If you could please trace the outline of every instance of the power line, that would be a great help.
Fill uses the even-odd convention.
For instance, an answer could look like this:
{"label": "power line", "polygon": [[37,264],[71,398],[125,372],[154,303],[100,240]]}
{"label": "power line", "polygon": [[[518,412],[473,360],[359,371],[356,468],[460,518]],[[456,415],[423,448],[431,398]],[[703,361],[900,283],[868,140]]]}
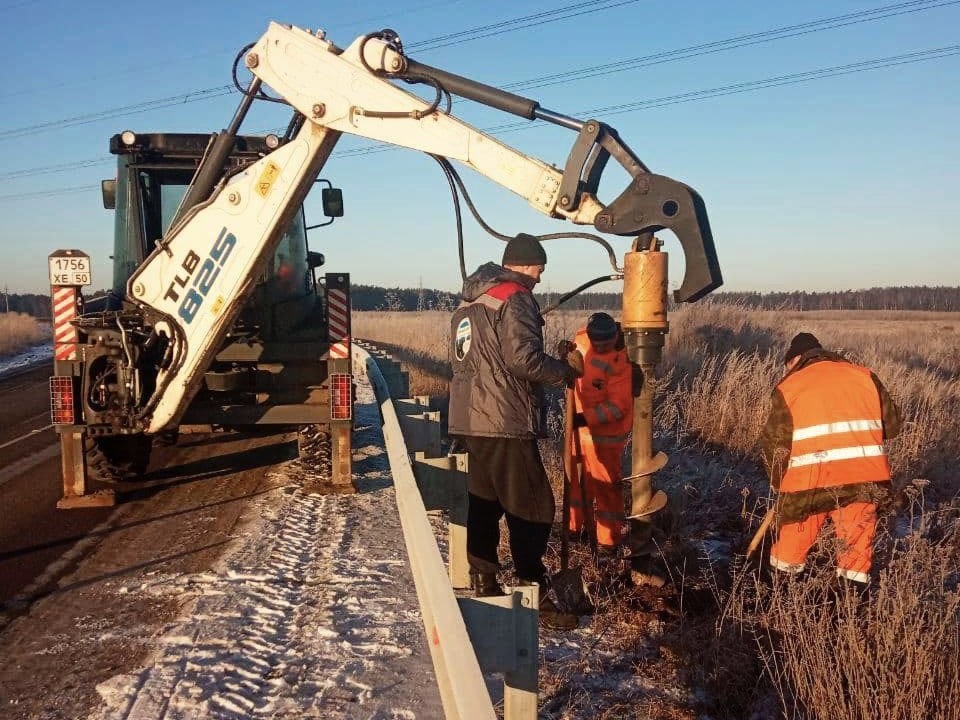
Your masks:
{"label": "power line", "polygon": [[0,173],[0,179],[16,179],[41,175],[52,174],[72,170],[96,166],[109,163],[111,159],[100,157],[77,161],[63,164],[17,170]]}
{"label": "power line", "polygon": [[21,2],[17,2],[7,5],[0,7],[0,12],[4,12],[37,3],[37,0],[22,0]]}
{"label": "power line", "polygon": [[[958,4],[960,0],[912,0],[878,8],[808,22],[676,49],[657,54],[625,59],[611,63],[568,71],[502,85],[506,89],[531,89],[633,69],[676,61],[757,44],[835,29],[851,25]],[[0,140],[9,139],[131,115],[224,96],[235,92],[234,85],[222,85],[173,96],[32,125],[0,132]],[[536,24],[542,24],[635,2],[638,0],[592,0],[567,6],[538,15],[527,15],[440,36],[412,44],[408,48],[427,51],[452,44],[509,32]]]}
{"label": "power line", "polygon": [[143,112],[211,99],[236,92],[232,84],[198,90],[186,94],[151,100],[107,110],[100,111],[8,130],[0,132],[0,140],[16,138],[39,133],[48,130],[54,130],[97,122],[102,120],[123,117]]}
{"label": "power line", "polygon": [[680,48],[588,67],[571,70],[501,85],[503,89],[533,89],[635,69],[673,62],[779,40],[786,39],[903,15],[912,14],[936,8],[959,4],[960,0],[912,0],[869,10],[861,11],[807,22]]}
{"label": "power line", "polygon": [[84,185],[82,186],[76,186],[31,192],[0,195],[0,201],[11,201],[31,198],[46,197],[91,190],[100,187],[97,185]]}
{"label": "power line", "polygon": [[[423,52],[449,45],[502,34],[529,27],[533,24],[544,24],[633,3],[640,0],[590,0],[543,13],[542,16],[522,16],[491,25],[484,25],[412,44]],[[183,94],[57,120],[48,121],[0,132],[0,140],[9,139],[131,115],[162,108],[224,96],[236,92],[232,84],[202,89]],[[535,23],[530,20],[536,17],[543,17],[541,21]],[[451,36],[459,39],[450,40]]]}
{"label": "power line", "polygon": [[[960,3],[960,0],[912,0],[878,8],[800,23],[718,41],[679,48],[652,55],[630,58],[610,63],[567,71],[502,85],[503,89],[531,89],[691,58],[737,48],[864,23]],[[135,114],[230,94],[234,89],[232,85],[224,85],[184,94],[40,124],[7,131],[0,131],[0,140]],[[425,46],[455,37],[491,31],[506,32],[516,25],[541,16],[528,15],[441,36],[413,44],[409,47]],[[11,178],[50,173],[75,168],[65,165],[49,167],[35,173],[28,169],[0,176]],[[548,11],[547,16],[591,7],[595,7],[600,0],[594,0]]]}
{"label": "power line", "polygon": [[[926,61],[930,61],[960,55],[960,44],[948,46],[795,73],[666,96],[579,111],[573,115],[583,117],[602,117],[643,110],[784,86]],[[341,151],[335,151],[332,156],[338,158],[359,156],[403,148],[387,143],[377,143],[364,147]],[[54,195],[92,189],[99,186],[90,185],[28,193],[0,195],[0,201]],[[481,130],[489,134],[499,133],[503,134],[535,127],[534,123],[526,121],[497,125]]]}
{"label": "power line", "polygon": [[588,111],[584,114],[609,115],[682,103],[807,82],[919,62],[935,60],[960,55],[960,44],[944,47],[837,66],[736,84],[633,103],[596,108]]}
{"label": "power line", "polygon": [[[0,94],[0,103],[7,101],[11,98],[63,87],[82,85],[99,80],[99,76],[86,76],[81,80],[74,79],[40,86],[35,84],[28,87]],[[339,27],[350,27],[384,19],[400,17],[416,14],[425,10],[450,4],[449,0],[406,8],[402,11],[386,15],[380,15],[339,25]],[[178,56],[175,64],[179,65],[185,62],[202,58],[228,54],[232,58],[236,51],[236,46],[187,55]],[[110,73],[111,78],[157,68],[157,63],[152,61],[144,64],[134,64],[112,69]],[[38,0],[24,0],[20,5],[33,4]],[[162,66],[165,71],[169,68],[169,63]],[[0,8],[0,13],[4,10],[9,8]]]}
{"label": "power line", "polygon": [[[577,117],[601,117],[689,102],[783,86],[880,69],[893,66],[940,59],[960,54],[960,44],[819,69],[761,79],[655,98],[579,111],[572,114]],[[395,149],[398,147],[387,143],[378,143],[365,147],[333,154],[344,158]],[[536,127],[530,120],[503,124],[483,129],[487,134],[506,133]]]}
{"label": "power line", "polygon": [[444,47],[512,32],[534,26],[547,24],[591,13],[635,3],[639,0],[592,0],[583,2],[537,13],[435,37],[427,40],[411,43],[405,46],[409,49],[427,52]]}

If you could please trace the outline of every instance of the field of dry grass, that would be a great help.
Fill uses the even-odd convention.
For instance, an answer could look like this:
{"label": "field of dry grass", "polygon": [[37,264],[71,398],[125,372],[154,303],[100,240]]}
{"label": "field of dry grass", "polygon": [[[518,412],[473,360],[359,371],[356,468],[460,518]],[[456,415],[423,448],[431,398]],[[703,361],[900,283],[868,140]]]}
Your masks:
{"label": "field of dry grass", "polygon": [[10,313],[0,313],[0,356],[11,355],[23,349],[43,342],[47,335],[46,331],[42,328],[32,316],[21,313],[12,312]]}
{"label": "field of dry grass", "polygon": [[[670,512],[660,516],[657,535],[672,583],[661,593],[619,584],[581,548],[575,548],[573,563],[582,564],[599,603],[585,636],[592,639],[578,649],[560,653],[554,643],[540,675],[543,718],[960,718],[960,530],[960,314],[885,312],[772,312],[703,302],[674,311],[657,385],[657,444],[671,459],[655,480],[671,496]],[[885,517],[877,543],[877,572],[870,597],[862,600],[833,592],[831,549],[826,541],[802,578],[763,580],[743,562],[742,552],[771,499],[754,446],[766,415],[770,393],[782,371],[781,356],[791,336],[802,329],[816,334],[825,346],[875,370],[905,413],[907,426],[890,447],[895,487],[906,490],[906,505]],[[390,347],[411,372],[411,393],[446,396],[449,313],[356,313],[354,334]],[[585,321],[587,313],[551,314],[546,330],[548,349]],[[543,442],[544,461],[558,489],[561,481],[558,441]],[[550,418],[555,437],[560,432],[559,405]]]}

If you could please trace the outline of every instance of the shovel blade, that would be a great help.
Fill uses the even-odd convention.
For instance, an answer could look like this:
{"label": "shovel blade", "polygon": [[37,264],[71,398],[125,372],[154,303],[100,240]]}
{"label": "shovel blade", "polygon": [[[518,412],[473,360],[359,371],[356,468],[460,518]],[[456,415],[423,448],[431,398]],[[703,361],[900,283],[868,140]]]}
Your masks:
{"label": "shovel blade", "polygon": [[564,612],[580,615],[588,614],[593,611],[593,603],[583,579],[581,568],[570,568],[561,571],[551,577],[551,589],[555,597],[558,608]]}

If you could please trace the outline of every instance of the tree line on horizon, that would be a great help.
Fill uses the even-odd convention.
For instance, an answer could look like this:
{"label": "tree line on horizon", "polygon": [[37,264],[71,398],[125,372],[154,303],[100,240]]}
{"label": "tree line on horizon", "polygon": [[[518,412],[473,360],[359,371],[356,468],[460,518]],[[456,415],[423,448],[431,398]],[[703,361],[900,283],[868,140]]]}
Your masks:
{"label": "tree line on horizon", "polygon": [[[752,309],[804,311],[823,310],[879,310],[960,311],[960,287],[934,286],[902,286],[836,291],[809,292],[805,291],[773,292],[715,292],[708,297],[712,302],[733,304]],[[350,289],[353,310],[382,311],[453,310],[461,300],[457,293],[423,288],[388,288],[357,284]],[[618,310],[622,303],[622,294],[613,292],[587,292],[574,297],[563,304],[563,308],[575,310]],[[535,293],[541,307],[548,307],[558,301],[562,293]]]}
{"label": "tree line on horizon", "polygon": [[[826,310],[903,310],[960,312],[960,287],[936,286],[901,286],[838,291],[734,292],[716,292],[709,296],[712,302],[733,304],[752,309],[803,311]],[[461,300],[457,293],[425,288],[390,288],[368,285],[354,285],[351,289],[351,306],[356,311],[400,311],[453,310]],[[49,318],[51,314],[50,295],[36,294],[5,294],[0,299],[0,311],[25,313],[37,318]],[[618,310],[621,306],[621,293],[587,292],[570,299],[561,307],[573,310]],[[561,293],[535,293],[542,308],[552,305],[561,297]]]}

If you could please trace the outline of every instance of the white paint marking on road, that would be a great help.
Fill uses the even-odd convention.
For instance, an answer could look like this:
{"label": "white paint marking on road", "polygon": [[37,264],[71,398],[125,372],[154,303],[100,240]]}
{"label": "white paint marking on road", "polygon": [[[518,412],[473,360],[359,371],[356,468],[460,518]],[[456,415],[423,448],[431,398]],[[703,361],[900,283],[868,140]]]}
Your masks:
{"label": "white paint marking on road", "polygon": [[[3,449],[9,446],[17,443],[36,434],[44,431],[53,428],[53,424],[49,424],[44,427],[32,430],[25,434],[6,442],[7,443],[0,444],[0,449]],[[47,412],[42,415],[47,416]]]}
{"label": "white paint marking on road", "polygon": [[57,456],[60,451],[59,443],[49,446],[39,451],[19,460],[13,462],[0,469],[0,487],[10,480],[26,472],[39,464]]}
{"label": "white paint marking on road", "polygon": [[126,513],[128,506],[116,506],[109,517],[91,530],[83,537],[78,540],[65,552],[58,558],[49,564],[39,575],[14,598],[14,602],[30,603],[39,592],[67,570],[71,565],[87,555],[95,545],[101,541],[106,534],[118,521],[121,516]]}

